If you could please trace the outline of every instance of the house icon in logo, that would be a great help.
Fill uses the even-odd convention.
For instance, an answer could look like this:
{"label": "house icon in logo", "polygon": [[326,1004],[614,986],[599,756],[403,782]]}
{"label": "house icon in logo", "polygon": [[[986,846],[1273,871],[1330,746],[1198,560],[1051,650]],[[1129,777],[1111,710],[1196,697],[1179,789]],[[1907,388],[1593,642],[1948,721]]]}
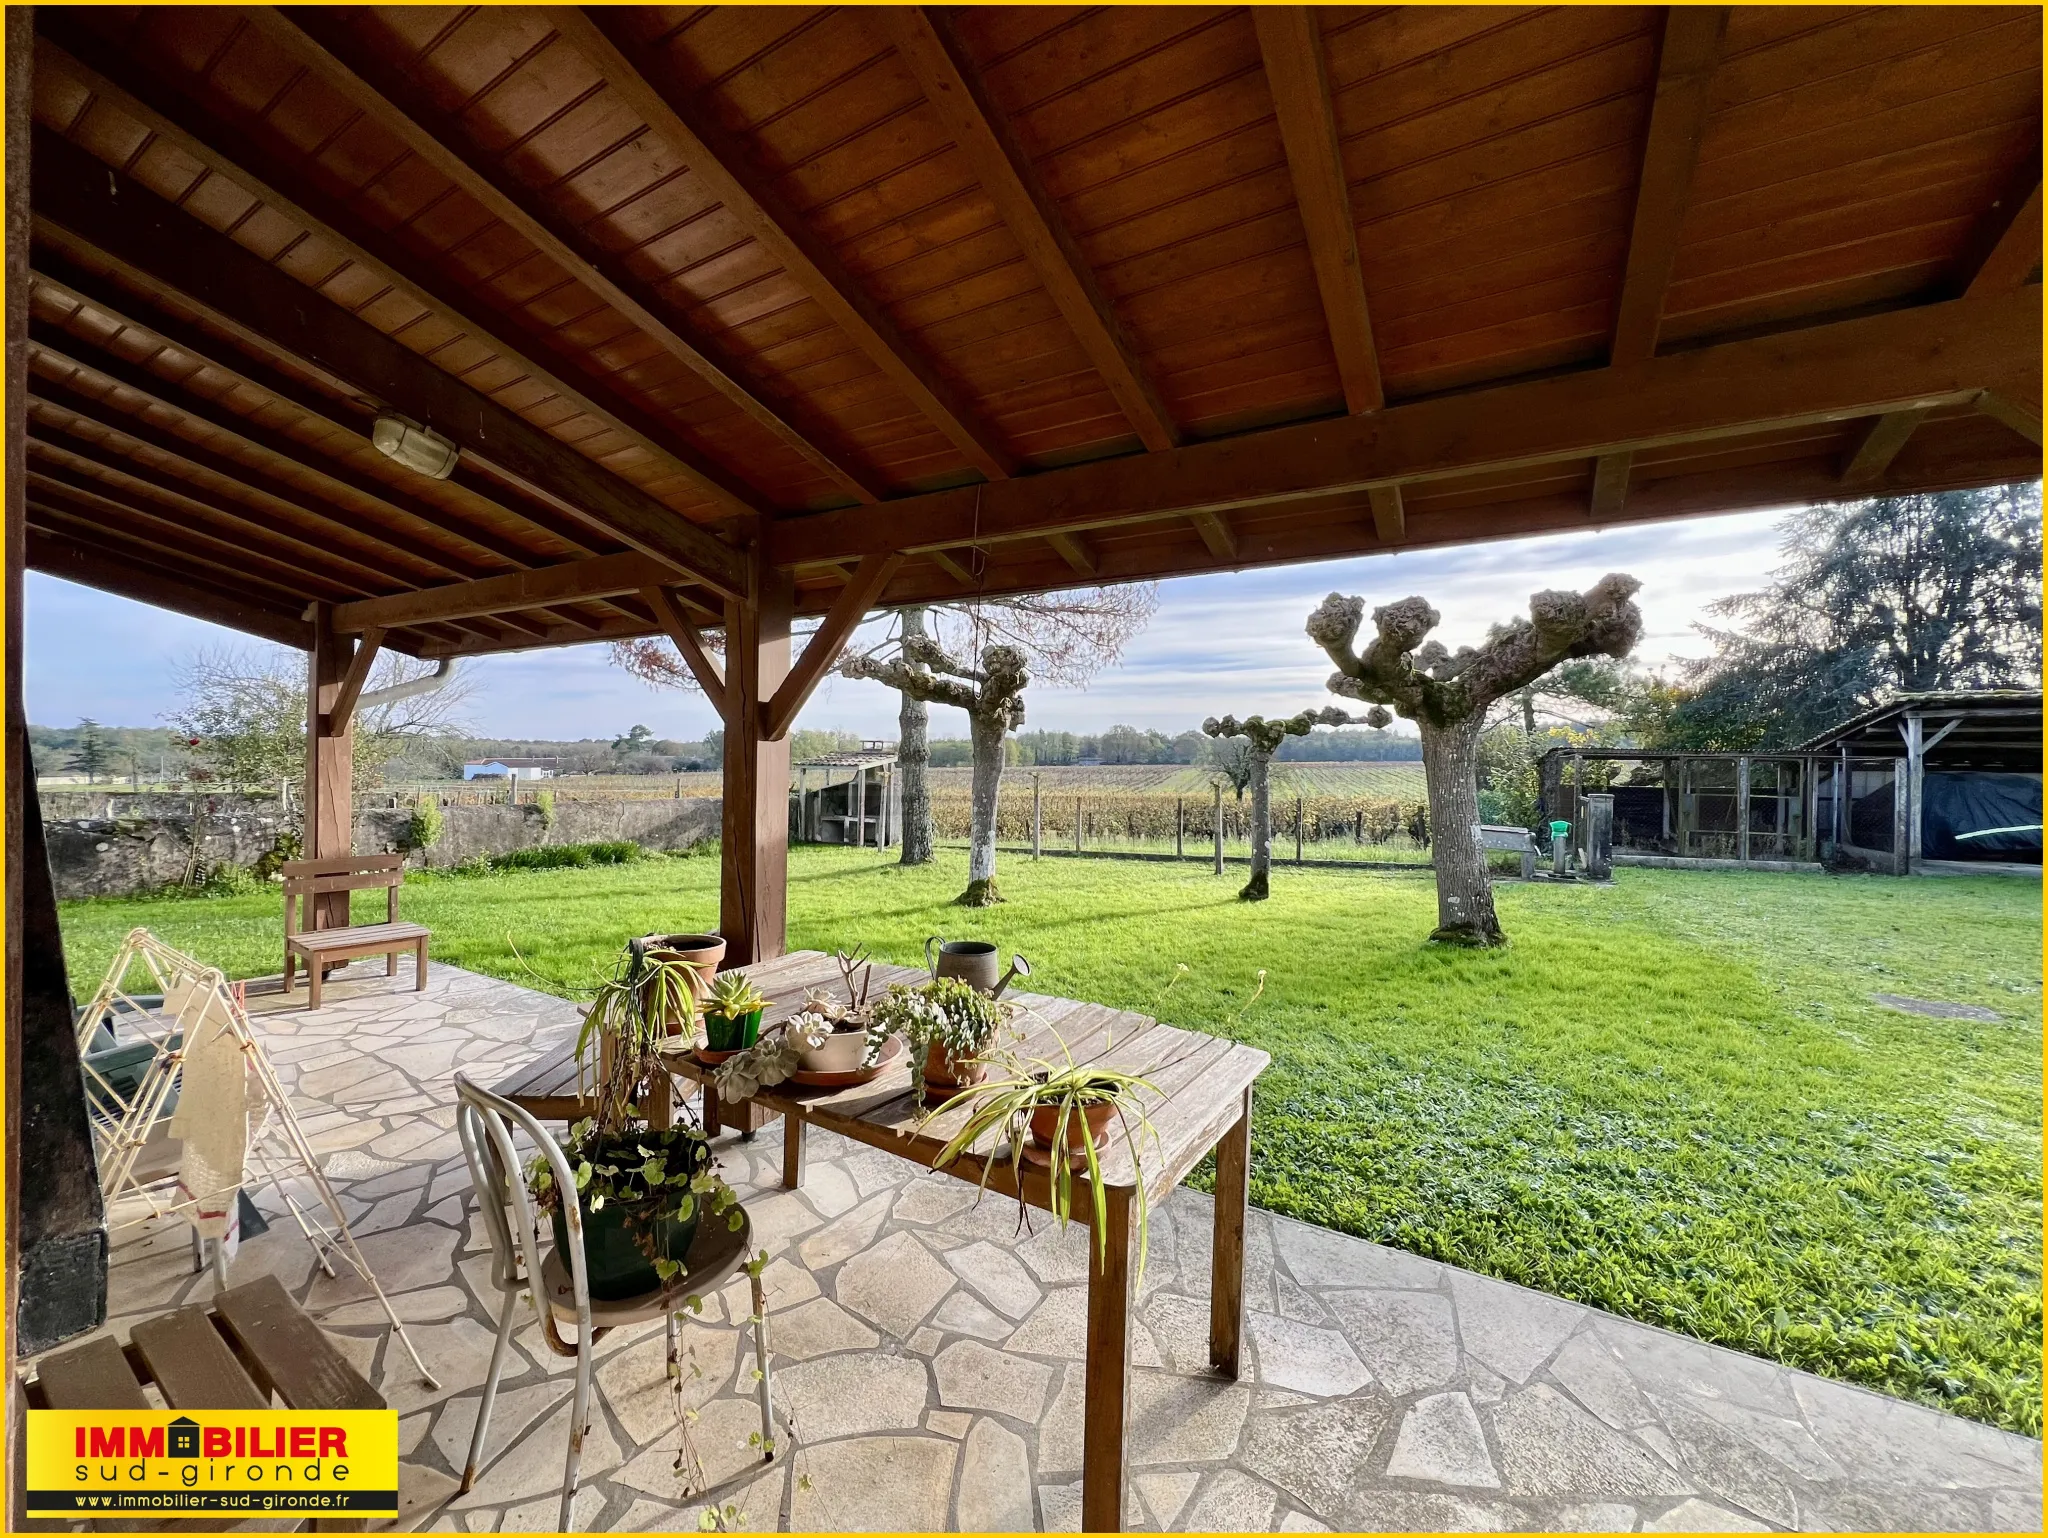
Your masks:
{"label": "house icon in logo", "polygon": [[190,1417],[182,1416],[170,1422],[168,1429],[168,1455],[173,1458],[199,1458],[201,1451],[201,1438],[199,1424]]}

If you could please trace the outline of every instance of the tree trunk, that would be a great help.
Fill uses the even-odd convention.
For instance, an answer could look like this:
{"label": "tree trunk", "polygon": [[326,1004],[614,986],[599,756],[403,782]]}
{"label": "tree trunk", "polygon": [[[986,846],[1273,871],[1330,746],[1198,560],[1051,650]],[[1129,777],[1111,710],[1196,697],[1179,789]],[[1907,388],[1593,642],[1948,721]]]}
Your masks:
{"label": "tree trunk", "polygon": [[[901,691],[899,715],[899,764],[901,835],[900,863],[907,866],[929,863],[934,857],[935,831],[927,773],[929,765],[928,704]],[[904,639],[926,636],[926,610],[920,606],[901,610]]]}
{"label": "tree trunk", "polygon": [[1419,721],[1428,795],[1432,853],[1439,901],[1439,926],[1430,938],[1434,941],[1475,946],[1491,946],[1506,943],[1497,922],[1480,832],[1476,777],[1478,740],[1483,726],[1483,711],[1446,726]]}
{"label": "tree trunk", "polygon": [[1252,794],[1251,829],[1251,870],[1249,879],[1238,895],[1243,901],[1265,900],[1269,895],[1271,820],[1270,805],[1269,760],[1267,755],[1254,753],[1251,765],[1250,786]]}
{"label": "tree trunk", "polygon": [[978,712],[969,714],[974,767],[972,767],[969,884],[957,901],[965,906],[988,906],[1002,901],[995,878],[996,819],[1000,781],[1006,758],[1005,729],[1000,715]]}

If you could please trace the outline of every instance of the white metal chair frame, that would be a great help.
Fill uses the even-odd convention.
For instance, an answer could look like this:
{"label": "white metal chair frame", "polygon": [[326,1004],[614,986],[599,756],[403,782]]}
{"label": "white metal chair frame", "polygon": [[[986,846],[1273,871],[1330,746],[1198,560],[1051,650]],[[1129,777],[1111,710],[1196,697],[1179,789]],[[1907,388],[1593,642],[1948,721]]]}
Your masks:
{"label": "white metal chair frame", "polygon": [[[575,1177],[562,1146],[533,1115],[511,1101],[478,1086],[459,1073],[453,1077],[458,1097],[457,1126],[481,1216],[492,1245],[492,1281],[502,1294],[496,1340],[459,1489],[465,1494],[474,1484],[522,1290],[531,1294],[549,1349],[576,1360],[568,1452],[557,1530],[568,1533],[588,1424],[592,1347],[615,1324],[594,1324],[579,1203],[563,1203],[568,1255],[557,1248],[539,1268],[522,1262],[522,1241],[539,1234],[537,1215],[526,1187],[512,1129],[519,1128],[549,1163],[558,1192],[576,1191]],[[618,1316],[615,1323],[641,1322],[658,1312],[665,1320],[668,1377],[681,1376],[679,1314],[689,1298],[728,1279],[746,1256],[752,1236],[748,1219],[729,1264],[685,1277],[641,1297],[597,1305],[597,1314]],[[764,1463],[773,1459],[775,1445],[765,1295],[760,1275],[749,1272]],[[541,1294],[560,1290],[548,1284],[557,1264],[564,1268],[573,1304],[566,1308]],[[577,1325],[574,1344],[563,1341],[554,1323],[557,1312]]]}

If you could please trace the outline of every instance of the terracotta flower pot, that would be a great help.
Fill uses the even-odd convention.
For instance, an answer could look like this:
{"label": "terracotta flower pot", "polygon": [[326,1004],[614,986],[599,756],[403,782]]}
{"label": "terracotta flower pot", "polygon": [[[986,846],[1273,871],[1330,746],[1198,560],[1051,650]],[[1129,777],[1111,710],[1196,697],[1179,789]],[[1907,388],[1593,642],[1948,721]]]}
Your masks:
{"label": "terracotta flower pot", "polygon": [[945,1098],[960,1090],[981,1083],[986,1076],[986,1064],[970,1057],[950,1058],[942,1043],[934,1042],[928,1046],[924,1074],[927,1098]]}
{"label": "terracotta flower pot", "polygon": [[713,977],[722,963],[727,947],[725,939],[717,934],[670,934],[644,936],[639,943],[648,957],[665,961],[680,961],[689,965],[692,990],[700,1007],[708,998]]}
{"label": "terracotta flower pot", "polygon": [[[1073,1107],[1068,1111],[1065,1141],[1067,1158],[1077,1161],[1085,1159],[1086,1149],[1082,1136],[1081,1123],[1084,1116],[1089,1134],[1099,1157],[1104,1149],[1107,1131],[1119,1110],[1114,1101]],[[1029,1125],[1032,1142],[1042,1149],[1056,1153],[1055,1138],[1060,1123],[1061,1107],[1055,1103],[1033,1109]]]}

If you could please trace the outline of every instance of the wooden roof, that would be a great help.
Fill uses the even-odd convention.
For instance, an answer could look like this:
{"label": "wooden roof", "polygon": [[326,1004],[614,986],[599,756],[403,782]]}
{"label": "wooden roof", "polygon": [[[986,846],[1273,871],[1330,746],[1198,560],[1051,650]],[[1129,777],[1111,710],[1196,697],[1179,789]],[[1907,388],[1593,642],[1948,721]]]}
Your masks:
{"label": "wooden roof", "polygon": [[[2024,480],[2039,475],[2041,12],[1989,7],[840,9],[39,8],[35,84],[30,565],[302,645],[308,602],[422,656],[656,632],[663,591],[712,624],[756,558],[795,569],[799,611],[1186,573],[1868,493]],[[365,434],[380,411],[428,423],[464,450],[452,480],[427,480],[378,455]]]}

